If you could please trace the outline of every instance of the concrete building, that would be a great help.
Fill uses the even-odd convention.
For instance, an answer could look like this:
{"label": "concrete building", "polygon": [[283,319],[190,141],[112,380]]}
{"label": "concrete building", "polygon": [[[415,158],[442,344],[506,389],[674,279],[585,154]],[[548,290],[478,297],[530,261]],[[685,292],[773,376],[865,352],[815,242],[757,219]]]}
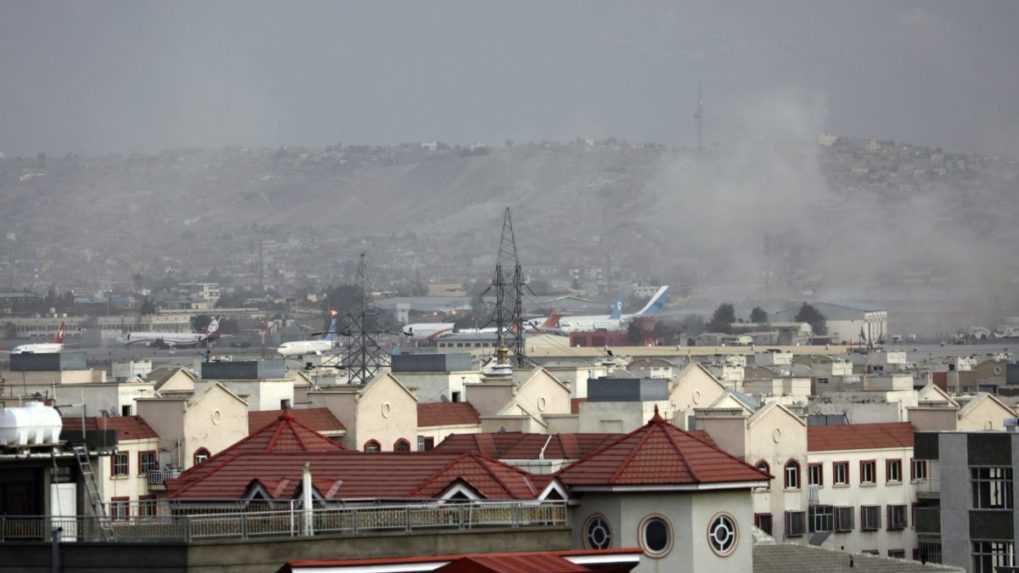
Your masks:
{"label": "concrete building", "polygon": [[474,406],[466,402],[441,402],[423,403],[419,402],[417,406],[418,436],[418,451],[429,451],[445,440],[449,435],[467,435],[480,433],[482,429],[480,416]]}
{"label": "concrete building", "polygon": [[706,368],[698,362],[689,363],[675,378],[669,386],[668,402],[673,413],[673,423],[682,429],[690,428],[688,420],[694,413],[695,409],[708,406],[726,394],[727,388]]}
{"label": "concrete building", "polygon": [[579,433],[623,433],[633,431],[643,426],[654,417],[656,412],[668,419],[672,419],[672,408],[669,400],[667,380],[633,377],[605,377],[589,381],[588,398],[579,404]]}
{"label": "concrete building", "polygon": [[248,412],[247,403],[220,383],[202,384],[194,394],[173,394],[137,399],[138,415],[159,435],[160,467],[184,470],[200,463],[248,435]]}
{"label": "concrete building", "polygon": [[520,431],[546,433],[548,429],[550,416],[571,415],[570,389],[542,367],[513,371],[511,376],[487,377],[480,383],[466,385],[466,401],[471,403],[479,412],[483,431]]}
{"label": "concrete building", "polygon": [[156,516],[156,496],[149,484],[149,473],[160,471],[159,458],[159,435],[139,416],[114,416],[110,417],[91,417],[83,419],[79,417],[64,417],[62,435],[79,434],[76,438],[80,438],[81,432],[110,431],[102,435],[113,434],[113,442],[99,445],[101,449],[110,454],[97,456],[93,469],[108,515],[114,520],[125,520],[131,517]]}
{"label": "concrete building", "polygon": [[391,371],[401,382],[410,389],[421,402],[438,402],[444,400],[457,403],[464,399],[464,385],[481,382],[481,374],[470,354],[464,353],[440,353],[438,354],[399,354],[392,356]]}
{"label": "concrete building", "polygon": [[[860,308],[835,304],[818,302],[812,304],[826,319],[827,334],[833,343],[844,344],[878,344],[888,339],[888,314],[886,310]],[[781,311],[774,313],[771,318],[777,321],[793,321],[799,310],[800,305],[795,305]]]}
{"label": "concrete building", "polygon": [[1008,432],[978,432],[918,432],[915,436],[915,457],[928,463],[929,486],[918,493],[920,498],[916,510],[916,527],[921,555],[928,560],[961,567],[972,573],[992,573],[1016,566],[1015,551],[1017,537],[1014,476],[1019,466],[1019,434]]}
{"label": "concrete building", "polygon": [[576,545],[594,549],[638,546],[645,552],[637,571],[744,572],[752,570],[752,488],[766,486],[770,476],[673,426],[656,413],[647,424],[576,462],[557,474],[573,504],[572,521]]}
{"label": "concrete building", "polygon": [[278,410],[285,404],[292,405],[294,401],[294,381],[287,376],[285,360],[261,360],[259,361],[226,361],[201,363],[201,382],[195,386],[210,384],[221,384],[246,401],[250,411],[269,410]]}
{"label": "concrete building", "polygon": [[372,452],[412,451],[417,448],[418,411],[416,397],[391,373],[382,373],[363,386],[341,385],[308,391],[308,398],[313,406],[326,408],[347,428],[342,444],[348,449]]}

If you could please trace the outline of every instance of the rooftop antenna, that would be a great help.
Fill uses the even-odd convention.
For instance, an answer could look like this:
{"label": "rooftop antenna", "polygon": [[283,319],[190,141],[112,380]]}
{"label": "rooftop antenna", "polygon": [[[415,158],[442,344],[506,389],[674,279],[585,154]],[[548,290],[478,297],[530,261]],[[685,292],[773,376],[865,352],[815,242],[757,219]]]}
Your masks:
{"label": "rooftop antenna", "polygon": [[370,302],[371,291],[367,276],[366,255],[363,251],[359,257],[359,262],[357,272],[357,278],[361,293],[357,310],[347,316],[352,324],[352,343],[349,347],[344,363],[348,377],[348,384],[366,385],[386,364],[386,354],[375,338],[369,331],[369,318],[376,314]]}
{"label": "rooftop antenna", "polygon": [[697,147],[698,153],[703,153],[703,96],[701,83],[699,81],[698,86],[697,106],[694,116],[696,121],[697,133]]}

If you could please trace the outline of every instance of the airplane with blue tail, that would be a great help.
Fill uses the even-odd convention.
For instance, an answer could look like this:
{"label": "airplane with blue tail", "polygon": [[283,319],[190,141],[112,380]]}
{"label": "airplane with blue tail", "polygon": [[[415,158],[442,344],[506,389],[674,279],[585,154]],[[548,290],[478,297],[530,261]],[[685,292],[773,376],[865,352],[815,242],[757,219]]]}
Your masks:
{"label": "airplane with blue tail", "polygon": [[648,316],[654,316],[660,313],[666,305],[669,286],[667,285],[659,288],[644,307],[635,313],[627,314],[622,314],[623,300],[617,300],[610,308],[610,314],[606,315],[578,316],[568,316],[560,317],[557,323],[551,327],[560,332],[565,333],[601,330],[617,331],[626,329],[631,321],[636,318]]}

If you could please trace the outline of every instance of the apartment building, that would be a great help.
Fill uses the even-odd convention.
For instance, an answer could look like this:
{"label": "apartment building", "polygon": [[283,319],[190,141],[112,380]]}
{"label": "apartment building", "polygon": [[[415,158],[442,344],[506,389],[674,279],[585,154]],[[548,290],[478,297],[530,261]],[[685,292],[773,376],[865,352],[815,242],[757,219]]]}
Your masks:
{"label": "apartment building", "polygon": [[929,560],[962,567],[971,573],[996,573],[1016,566],[1017,522],[1019,518],[1015,511],[1015,475],[1019,467],[1019,432],[960,431],[956,432],[918,432],[915,436],[915,457],[928,464],[929,479],[925,487],[919,491],[916,520],[921,556]]}
{"label": "apartment building", "polygon": [[93,469],[109,516],[114,520],[125,520],[132,516],[139,517],[156,515],[156,496],[149,483],[149,474],[160,469],[158,456],[159,435],[139,416],[115,416],[111,417],[63,417],[62,439],[78,438],[77,434],[107,431],[99,435],[112,435],[113,441],[99,445],[110,455],[98,455]]}

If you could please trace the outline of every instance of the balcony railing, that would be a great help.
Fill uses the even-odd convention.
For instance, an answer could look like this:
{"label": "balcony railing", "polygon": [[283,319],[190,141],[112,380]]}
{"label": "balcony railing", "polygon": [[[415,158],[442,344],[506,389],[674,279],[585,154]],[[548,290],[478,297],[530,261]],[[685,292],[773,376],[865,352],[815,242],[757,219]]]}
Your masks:
{"label": "balcony railing", "polygon": [[188,542],[210,539],[243,539],[273,537],[303,537],[323,534],[353,536],[387,532],[417,532],[529,527],[558,528],[568,525],[567,507],[561,502],[524,503],[520,502],[474,502],[470,503],[416,504],[351,508],[320,508],[313,511],[309,520],[301,508],[271,511],[181,515],[129,516],[119,519],[87,517],[0,516],[0,543],[11,541],[51,541],[54,529],[61,528],[61,541],[68,542],[109,541],[134,543],[175,541]]}
{"label": "balcony railing", "polygon": [[918,497],[931,498],[935,498],[940,496],[940,472],[937,462],[929,461],[927,465],[927,474],[926,479],[914,480],[914,489]]}
{"label": "balcony railing", "polygon": [[147,473],[147,481],[150,488],[164,487],[167,480],[174,479],[180,476],[181,472],[180,470],[171,468],[166,468],[158,470],[149,470]]}

